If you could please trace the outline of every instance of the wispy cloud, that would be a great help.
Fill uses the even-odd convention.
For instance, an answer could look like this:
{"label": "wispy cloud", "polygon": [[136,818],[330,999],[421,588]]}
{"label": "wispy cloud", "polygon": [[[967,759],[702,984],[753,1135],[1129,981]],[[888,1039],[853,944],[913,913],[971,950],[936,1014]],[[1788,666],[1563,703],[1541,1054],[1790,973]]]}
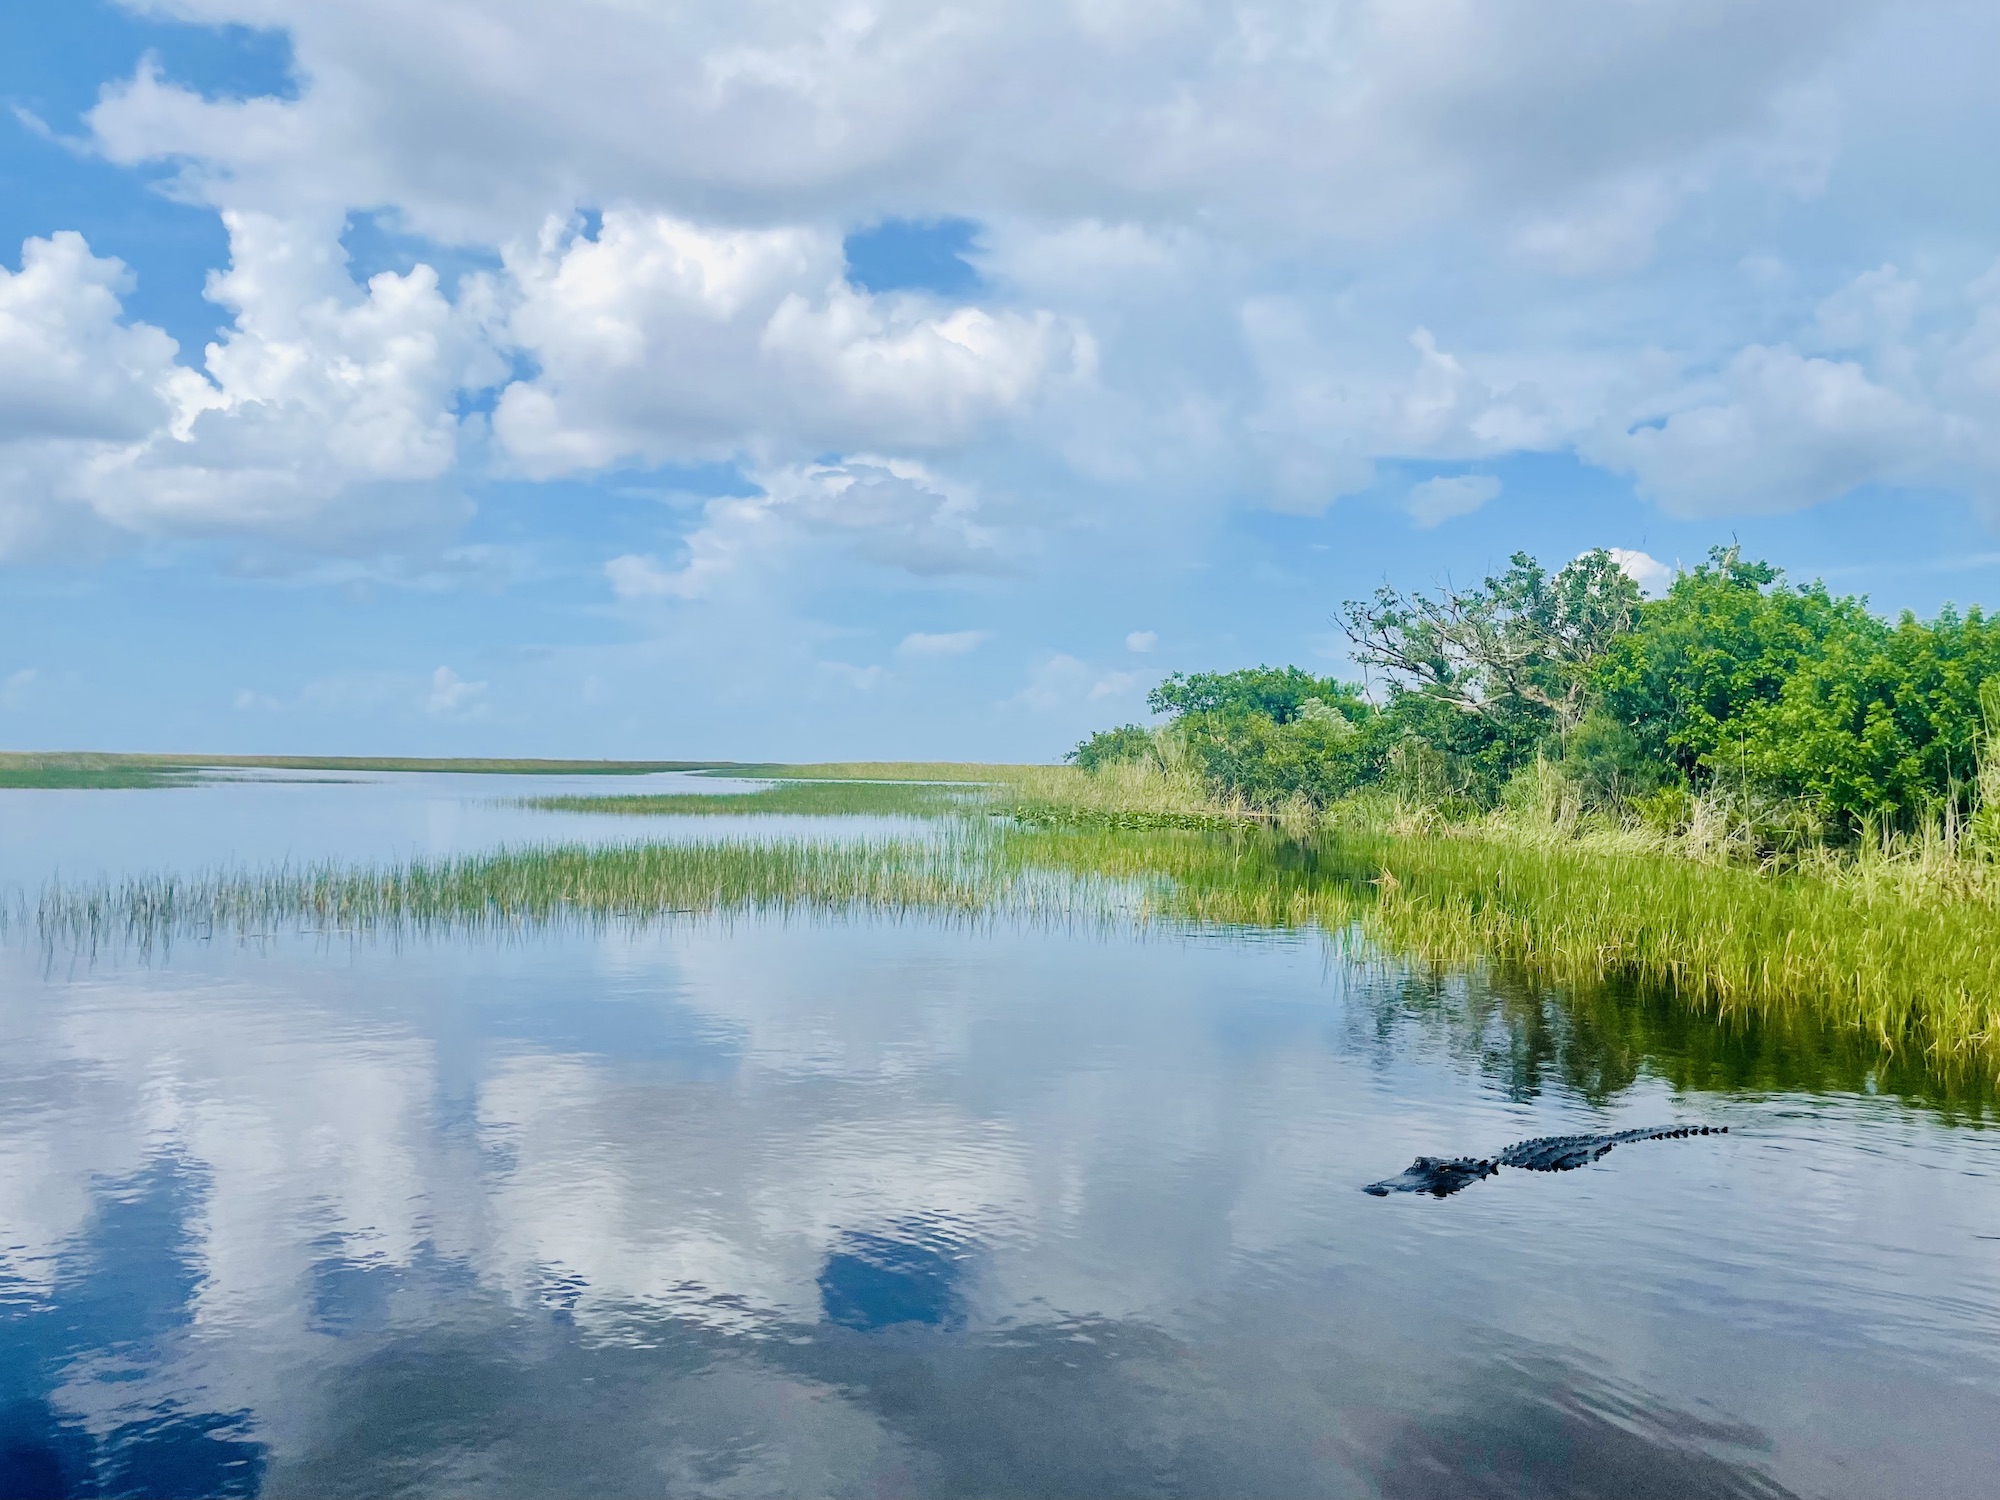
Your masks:
{"label": "wispy cloud", "polygon": [[871,692],[890,678],[887,669],[879,665],[861,666],[839,661],[823,661],[818,664],[820,674],[858,692]]}
{"label": "wispy cloud", "polygon": [[663,567],[655,556],[628,554],[615,557],[605,563],[604,572],[616,596],[622,599],[638,599],[663,597],[680,592],[682,576]]}
{"label": "wispy cloud", "polygon": [[1057,653],[1042,660],[1030,672],[1027,684],[1005,702],[1039,712],[1045,712],[1116,698],[1130,693],[1138,681],[1136,673],[1096,668],[1071,654]]}
{"label": "wispy cloud", "polygon": [[432,673],[425,711],[433,716],[452,716],[475,712],[483,708],[488,686],[486,681],[467,681],[447,666],[441,665]]}
{"label": "wispy cloud", "polygon": [[941,633],[914,632],[905,636],[896,648],[897,656],[911,659],[942,658],[961,656],[975,649],[994,637],[991,630],[975,629],[955,632]]}
{"label": "wispy cloud", "polygon": [[1434,529],[1446,521],[1475,511],[1499,495],[1502,489],[1501,480],[1489,475],[1462,475],[1429,479],[1413,487],[1408,498],[1408,510],[1419,529]]}

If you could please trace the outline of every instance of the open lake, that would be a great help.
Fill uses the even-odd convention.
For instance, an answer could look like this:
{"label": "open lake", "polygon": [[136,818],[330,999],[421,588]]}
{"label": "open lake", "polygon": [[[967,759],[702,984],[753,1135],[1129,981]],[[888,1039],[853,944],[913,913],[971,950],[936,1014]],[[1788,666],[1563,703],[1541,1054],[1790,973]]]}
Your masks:
{"label": "open lake", "polygon": [[[1987,1496],[2000,1484],[2000,1147],[1988,1094],[1935,1092],[1855,1065],[1839,1045],[1714,1024],[1654,999],[1549,992],[1509,973],[1419,974],[1304,934],[900,915],[710,917],[425,933],[294,931],[81,954],[37,933],[34,905],[48,879],[459,854],[534,841],[867,836],[879,821],[593,817],[525,811],[508,800],[555,791],[723,790],[717,780],[386,775],[335,783],[283,776],[147,791],[0,791],[0,883],[16,892],[0,965],[0,1495],[1258,1495]],[[1594,1165],[1555,1175],[1506,1170],[1451,1197],[1361,1192],[1420,1155],[1487,1155],[1523,1137],[1671,1124],[1728,1125],[1729,1134],[1623,1145]]]}

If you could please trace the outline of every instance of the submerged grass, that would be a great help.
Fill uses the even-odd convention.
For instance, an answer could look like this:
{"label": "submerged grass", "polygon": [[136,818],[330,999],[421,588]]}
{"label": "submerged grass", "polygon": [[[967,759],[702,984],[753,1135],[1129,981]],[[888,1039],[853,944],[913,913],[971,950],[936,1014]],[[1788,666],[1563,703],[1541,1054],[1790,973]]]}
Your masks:
{"label": "submerged grass", "polygon": [[522,799],[520,805],[542,811],[643,816],[684,816],[688,815],[927,816],[966,809],[980,802],[980,790],[956,783],[829,781],[786,782],[754,791],[728,794],[682,793],[607,795],[565,795]]}

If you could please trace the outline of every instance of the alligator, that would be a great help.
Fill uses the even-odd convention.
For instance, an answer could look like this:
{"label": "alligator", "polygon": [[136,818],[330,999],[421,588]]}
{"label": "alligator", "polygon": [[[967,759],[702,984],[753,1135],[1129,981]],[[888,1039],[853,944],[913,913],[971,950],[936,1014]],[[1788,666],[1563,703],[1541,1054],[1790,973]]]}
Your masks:
{"label": "alligator", "polygon": [[1419,1156],[1405,1172],[1366,1186],[1363,1191],[1381,1197],[1394,1192],[1425,1192],[1441,1198],[1456,1193],[1472,1183],[1496,1174],[1502,1166],[1542,1172],[1570,1171],[1596,1161],[1620,1144],[1642,1140],[1673,1139],[1729,1132],[1727,1126],[1670,1126],[1633,1129],[1607,1134],[1585,1134],[1541,1137],[1519,1142],[1485,1158],[1444,1158]]}

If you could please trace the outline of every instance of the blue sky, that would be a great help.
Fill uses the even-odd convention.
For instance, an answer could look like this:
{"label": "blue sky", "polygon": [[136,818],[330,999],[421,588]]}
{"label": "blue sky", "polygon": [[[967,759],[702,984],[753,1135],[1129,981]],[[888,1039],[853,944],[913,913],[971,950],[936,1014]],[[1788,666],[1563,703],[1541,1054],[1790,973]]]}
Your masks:
{"label": "blue sky", "polygon": [[1858,0],[1324,0],[1315,4],[1110,0],[546,6],[519,0],[424,8],[378,0],[83,0],[0,11],[0,743],[11,747],[638,756],[1053,758],[1091,727],[1142,716],[1144,689],[1168,670],[1289,661],[1342,671],[1337,605],[1379,584],[1477,578],[1521,547],[1554,562],[1601,544],[1669,568],[1727,540],[1895,610],[2000,599],[2000,115],[1984,72],[2000,41],[1991,4]]}

